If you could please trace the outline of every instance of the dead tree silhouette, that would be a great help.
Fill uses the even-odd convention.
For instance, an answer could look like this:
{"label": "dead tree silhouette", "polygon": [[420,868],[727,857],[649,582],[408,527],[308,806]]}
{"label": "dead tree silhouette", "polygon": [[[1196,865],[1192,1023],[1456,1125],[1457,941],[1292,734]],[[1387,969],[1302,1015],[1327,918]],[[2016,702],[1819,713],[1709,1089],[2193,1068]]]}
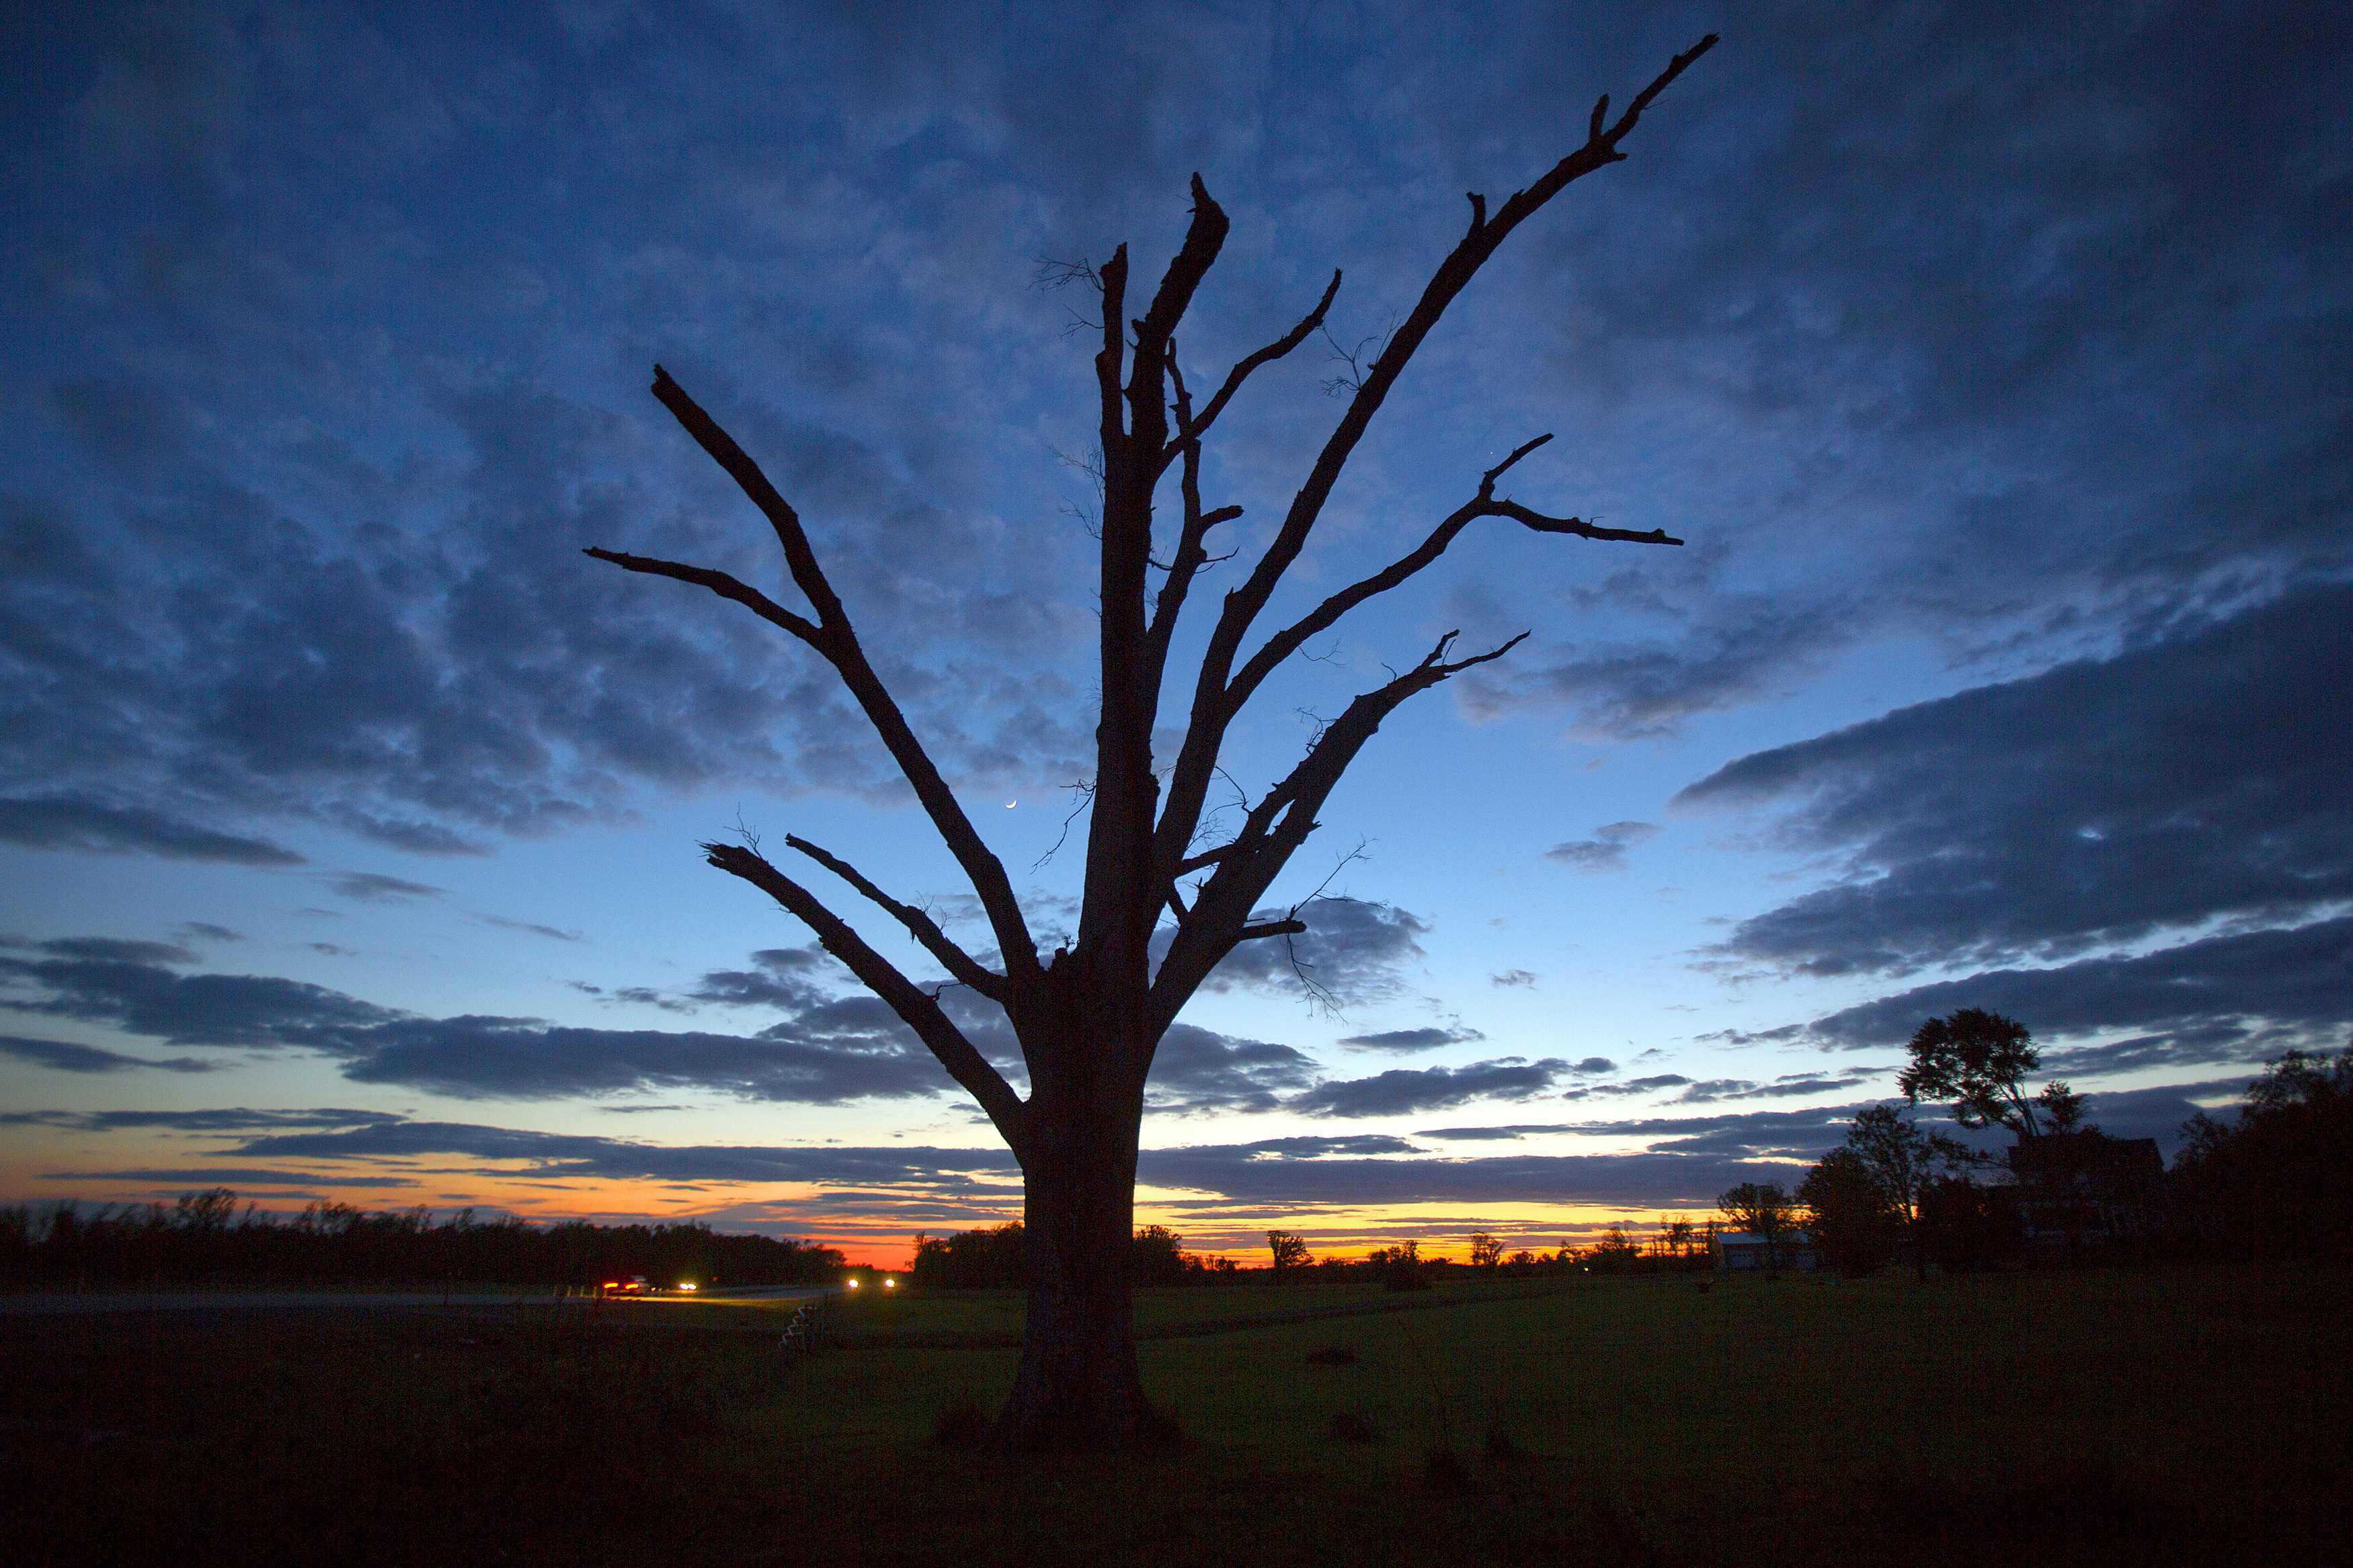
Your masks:
{"label": "dead tree silhouette", "polygon": [[[1240,506],[1205,507],[1200,491],[1202,443],[1250,377],[1321,330],[1341,279],[1284,335],[1241,360],[1200,404],[1178,367],[1174,334],[1228,235],[1228,218],[1195,175],[1188,232],[1141,317],[1128,318],[1126,247],[1086,276],[1100,291],[1100,713],[1082,907],[1073,944],[1042,958],[1009,880],[877,673],[792,507],[722,426],[658,366],[651,391],[768,520],[809,613],[794,611],[723,572],[598,548],[586,553],[628,570],[696,584],[751,610],[828,662],[873,727],[979,898],[1004,968],[992,971],[950,939],[925,910],[892,898],[839,856],[793,836],[786,846],[847,884],[901,924],[957,982],[1002,1006],[1023,1050],[1030,1088],[1026,1100],[986,1060],[936,1000],[753,845],[704,844],[708,862],[766,892],[895,1012],[984,1110],[1024,1171],[1029,1293],[1024,1352],[999,1426],[1008,1441],[1103,1447],[1148,1440],[1164,1431],[1143,1390],[1134,1351],[1129,1273],[1135,1169],[1145,1086],[1158,1043],[1196,990],[1240,943],[1304,931],[1297,909],[1272,920],[1256,912],[1274,879],[1317,826],[1316,812],[1384,720],[1409,698],[1507,652],[1527,635],[1458,658],[1450,631],[1418,663],[1350,702],[1223,843],[1201,851],[1196,841],[1229,729],[1278,667],[1356,607],[1408,581],[1437,560],[1466,527],[1486,517],[1588,540],[1678,545],[1662,531],[1630,531],[1542,513],[1496,492],[1499,480],[1550,435],[1526,440],[1481,477],[1475,491],[1409,552],[1244,652],[1252,626],[1307,542],[1335,483],[1402,372],[1449,307],[1510,234],[1574,181],[1624,159],[1619,146],[1653,100],[1716,40],[1712,34],[1675,58],[1612,121],[1606,95],[1593,109],[1584,143],[1490,214],[1483,195],[1470,194],[1471,224],[1367,368],[1339,384],[1346,406],[1248,579],[1226,595],[1197,672],[1185,734],[1162,787],[1151,742],[1172,638],[1216,529],[1241,515]],[[1154,558],[1154,500],[1173,472],[1182,516],[1165,564]],[[1164,908],[1176,929],[1155,971],[1150,952]]]}

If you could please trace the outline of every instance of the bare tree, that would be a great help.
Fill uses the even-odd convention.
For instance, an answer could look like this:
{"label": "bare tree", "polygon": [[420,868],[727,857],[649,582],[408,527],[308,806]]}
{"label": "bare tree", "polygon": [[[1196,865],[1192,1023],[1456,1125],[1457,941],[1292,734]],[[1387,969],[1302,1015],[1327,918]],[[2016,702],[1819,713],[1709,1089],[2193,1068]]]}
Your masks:
{"label": "bare tree", "polygon": [[[1172,640],[1217,529],[1242,513],[1201,497],[1203,442],[1250,376],[1322,329],[1341,278],[1291,331],[1238,362],[1203,401],[1180,370],[1175,334],[1228,234],[1228,219],[1196,174],[1189,229],[1141,316],[1129,316],[1127,248],[1077,276],[1100,291],[1100,709],[1081,911],[1072,944],[1042,957],[1009,880],[873,667],[794,509],[722,426],[658,366],[652,393],[766,517],[807,611],[794,610],[721,571],[597,548],[587,553],[628,570],[699,585],[758,615],[828,662],[887,748],[984,909],[1002,968],[989,969],[948,937],[924,910],[890,896],[846,860],[795,836],[785,846],[846,884],[905,929],[954,980],[1005,1009],[1029,1079],[1026,1099],[975,1047],[929,989],[902,973],[807,888],[748,845],[704,844],[708,862],[767,893],[891,1007],[986,1111],[1024,1171],[1029,1304],[1023,1354],[1001,1423],[1010,1440],[1103,1446],[1149,1437],[1160,1429],[1137,1375],[1129,1292],[1133,1191],[1146,1080],[1161,1037],[1212,970],[1241,943],[1304,931],[1298,907],[1269,917],[1260,900],[1308,836],[1329,794],[1385,720],[1410,697],[1506,653],[1528,634],[1461,656],[1451,631],[1401,674],[1356,698],[1219,844],[1198,841],[1228,731],[1277,668],[1352,611],[1421,573],[1472,522],[1501,517],[1539,532],[1657,545],[1681,541],[1543,513],[1497,492],[1504,474],[1551,437],[1523,441],[1413,549],[1246,648],[1277,586],[1302,552],[1340,476],[1398,380],[1450,305],[1512,233],[1574,181],[1626,158],[1619,147],[1652,100],[1716,41],[1713,34],[1676,58],[1612,121],[1606,96],[1594,107],[1583,144],[1493,210],[1474,192],[1468,227],[1370,363],[1344,382],[1345,408],[1248,579],[1226,594],[1195,673],[1184,739],[1164,773],[1152,751]],[[1180,510],[1173,538],[1155,554],[1155,500],[1172,478]],[[1164,910],[1175,918],[1175,933],[1155,969],[1151,948]]]}

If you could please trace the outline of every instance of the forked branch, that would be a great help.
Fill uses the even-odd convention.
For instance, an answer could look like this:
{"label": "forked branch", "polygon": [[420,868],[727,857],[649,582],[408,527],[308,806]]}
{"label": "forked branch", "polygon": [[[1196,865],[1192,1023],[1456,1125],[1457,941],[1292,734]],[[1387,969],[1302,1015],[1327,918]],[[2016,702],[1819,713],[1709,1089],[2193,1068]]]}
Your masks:
{"label": "forked branch", "polygon": [[[1614,122],[1608,121],[1606,99],[1593,111],[1585,142],[1490,215],[1482,197],[1472,197],[1472,221],[1360,380],[1264,553],[1244,583],[1227,595],[1198,673],[1187,733],[1172,773],[1153,847],[1156,867],[1173,867],[1182,857],[1199,816],[1227,730],[1238,711],[1228,689],[1248,631],[1304,547],[1340,475],[1399,376],[1454,300],[1514,230],[1575,180],[1624,158],[1618,147],[1652,100],[1717,41],[1713,33],[1673,58]],[[1543,519],[1546,531],[1579,531],[1590,526],[1571,519]]]}
{"label": "forked branch", "polygon": [[942,964],[955,980],[993,1001],[1005,1001],[1005,978],[987,969],[951,940],[925,910],[892,898],[851,865],[821,847],[793,835],[786,835],[786,846],[818,862],[896,919]]}
{"label": "forked branch", "polygon": [[1376,573],[1332,595],[1303,618],[1271,637],[1234,677],[1224,700],[1229,712],[1238,712],[1262,682],[1289,657],[1366,601],[1398,586],[1434,563],[1470,523],[1485,517],[1506,517],[1536,532],[1571,535],[1599,541],[1680,546],[1684,542],[1660,530],[1640,531],[1604,528],[1577,517],[1554,518],[1493,494],[1496,480],[1521,458],[1553,437],[1547,433],[1523,445],[1483,475],[1477,494],[1443,520],[1416,549]]}
{"label": "forked branch", "polygon": [[783,549],[791,576],[817,614],[813,624],[721,572],[591,548],[586,553],[632,570],[695,584],[744,605],[796,637],[827,658],[872,725],[980,900],[1009,972],[1029,974],[1037,972],[1037,952],[1002,864],[987,848],[864,652],[849,616],[818,561],[797,514],[739,445],[658,364],[652,389],[656,396],[767,518]]}
{"label": "forked branch", "polygon": [[959,1085],[974,1096],[1018,1157],[1027,1150],[1026,1104],[945,1015],[934,996],[917,986],[807,889],[784,875],[754,850],[741,846],[708,843],[702,846],[709,863],[759,888],[818,935],[820,945],[845,964],[912,1029]]}
{"label": "forked branch", "polygon": [[1449,631],[1414,668],[1354,700],[1321,733],[1293,770],[1253,805],[1233,840],[1195,861],[1216,868],[1194,899],[1194,924],[1179,930],[1152,984],[1149,1005],[1155,1028],[1165,1028],[1209,973],[1250,931],[1249,913],[1318,824],[1315,817],[1346,770],[1388,715],[1412,696],[1436,686],[1458,672],[1502,658],[1528,636],[1525,631],[1493,649],[1455,660],[1447,658],[1460,632]]}

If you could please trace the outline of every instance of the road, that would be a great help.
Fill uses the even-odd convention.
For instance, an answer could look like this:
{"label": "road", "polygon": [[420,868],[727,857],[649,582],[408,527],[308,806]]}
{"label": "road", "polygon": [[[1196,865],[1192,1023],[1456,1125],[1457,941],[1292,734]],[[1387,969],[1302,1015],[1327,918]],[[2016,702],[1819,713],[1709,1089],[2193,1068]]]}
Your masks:
{"label": "road", "polygon": [[[366,1310],[450,1306],[590,1305],[594,1298],[562,1295],[542,1289],[502,1291],[211,1291],[47,1293],[0,1296],[0,1318],[164,1311],[329,1310]],[[702,1291],[691,1296],[665,1295],[628,1299],[648,1306],[769,1303],[820,1298],[837,1293],[838,1287],[760,1287]]]}

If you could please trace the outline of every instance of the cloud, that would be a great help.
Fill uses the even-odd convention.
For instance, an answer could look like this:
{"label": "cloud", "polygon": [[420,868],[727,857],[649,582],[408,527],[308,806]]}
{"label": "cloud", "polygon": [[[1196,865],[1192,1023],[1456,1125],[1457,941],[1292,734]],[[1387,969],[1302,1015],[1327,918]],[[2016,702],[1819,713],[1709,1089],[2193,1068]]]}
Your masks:
{"label": "cloud", "polygon": [[1591,838],[1560,843],[1545,852],[1545,858],[1585,872],[1625,869],[1628,863],[1627,853],[1629,847],[1654,836],[1659,830],[1655,824],[1637,821],[1623,821],[1597,826]]}
{"label": "cloud", "polygon": [[157,965],[112,959],[0,959],[0,982],[32,994],[7,998],[18,1009],[113,1026],[179,1045],[309,1050],[333,1058],[352,1081],[410,1086],[461,1098],[556,1099],[698,1087],[743,1099],[829,1104],[861,1097],[921,1097],[950,1087],[936,1064],[878,1000],[807,993],[792,1016],[755,1036],[568,1027],[538,1019],[474,1016],[427,1017],[377,1005],[315,984],[270,976],[176,973]]}
{"label": "cloud", "polygon": [[185,922],[178,929],[187,940],[220,943],[245,941],[243,933],[223,926],[203,921]]}
{"label": "cloud", "polygon": [[907,1184],[921,1187],[966,1184],[972,1175],[1003,1176],[1018,1170],[1008,1151],[988,1148],[802,1146],[661,1145],[594,1135],[553,1133],[475,1124],[388,1119],[342,1130],[265,1134],[247,1139],[227,1152],[227,1157],[355,1161],[452,1156],[470,1160],[522,1163],[522,1174],[629,1180]]}
{"label": "cloud", "polygon": [[[1465,686],[1464,704],[1472,713],[1488,718],[1533,707],[1566,704],[1580,710],[1579,733],[1597,740],[1648,739],[1674,732],[1690,718],[1778,694],[1820,668],[1830,654],[1854,634],[1852,615],[1834,605],[1793,608],[1754,603],[1737,612],[1720,608],[1677,647],[1630,646],[1565,655],[1544,655],[1499,675],[1480,672]],[[1605,838],[1593,849],[1600,863],[1577,858],[1577,843],[1556,846],[1547,856],[1586,869],[1615,868],[1624,858]]]}
{"label": "cloud", "polygon": [[141,1182],[248,1187],[285,1186],[353,1188],[398,1188],[417,1185],[413,1178],[387,1175],[360,1175],[310,1173],[234,1165],[43,1173],[42,1180]]}
{"label": "cloud", "polygon": [[577,942],[583,940],[582,933],[575,930],[568,930],[493,915],[483,915],[482,919],[489,924],[504,929],[512,930],[568,942]]}
{"label": "cloud", "polygon": [[1660,1074],[1647,1076],[1613,1084],[1597,1084],[1576,1087],[1564,1091],[1563,1098],[1573,1100],[1599,1097],[1620,1097],[1652,1093],[1665,1089],[1686,1087],[1694,1081],[1680,1074]]}
{"label": "cloud", "polygon": [[1574,1125],[1566,1123],[1546,1123],[1542,1124],[1507,1124],[1485,1126],[1469,1126],[1418,1130],[1413,1136],[1420,1138],[1457,1142],[1493,1142],[1516,1141],[1525,1137],[1571,1131]]}
{"label": "cloud", "polygon": [[28,945],[0,938],[0,946],[26,946],[64,958],[147,964],[192,963],[197,957],[191,950],[177,944],[141,940],[92,937],[51,939]]}
{"label": "cloud", "polygon": [[0,1036],[0,1054],[55,1070],[82,1074],[111,1073],[142,1069],[156,1069],[182,1073],[199,1073],[213,1070],[218,1064],[185,1057],[156,1060],[73,1043],[14,1036]]}
{"label": "cloud", "polygon": [[2247,1061],[2331,1037],[2344,1027],[2353,984],[2353,916],[2297,927],[2220,935],[2138,955],[2104,956],[2043,969],[2005,969],[1921,986],[1831,1014],[1807,1026],[1806,1032],[1829,1045],[1852,1049],[1902,1044],[1926,1019],[1962,1006],[1980,1006],[2019,1018],[2042,1037],[2069,1037],[2128,1028],[2148,1032],[2149,1037],[2076,1047],[2054,1058],[2078,1073],[2166,1063]]}
{"label": "cloud", "polygon": [[1486,1037],[1478,1030],[1456,1026],[1424,1026],[1341,1037],[1336,1043],[1341,1046],[1363,1049],[1400,1053],[1412,1053],[1445,1046],[1479,1042]]}
{"label": "cloud", "polygon": [[[1399,907],[1347,898],[1325,898],[1314,900],[1299,914],[1310,930],[1294,937],[1261,940],[1241,944],[1213,972],[1204,988],[1214,991],[1250,988],[1297,994],[1302,978],[1337,1005],[1348,1006],[1393,997],[1403,989],[1403,971],[1424,955],[1417,939],[1431,929],[1424,920]],[[1271,909],[1253,913],[1252,920],[1277,920],[1288,911]],[[1165,934],[1158,939],[1162,951],[1167,939]]]}
{"label": "cloud", "polygon": [[1894,1068],[1872,1067],[1787,1075],[1768,1082],[1730,1079],[1712,1079],[1688,1083],[1674,1099],[1674,1103],[1705,1103],[1728,1100],[1787,1098],[1847,1090],[1865,1082],[1893,1075]]}
{"label": "cloud", "polygon": [[2094,943],[2130,941],[2223,917],[2291,920],[2353,895],[2353,754],[2336,725],[2337,694],[2353,683],[2353,584],[2317,584],[2127,651],[1907,708],[1828,735],[1744,757],[1683,790],[1675,803],[1685,807],[1779,807],[1781,837],[1797,849],[1842,855],[1850,870],[1837,881],[1741,922],[1723,946],[1726,954],[1815,975],[1907,972],[1926,965],[2070,956]]}
{"label": "cloud", "polygon": [[343,1074],[355,1082],[396,1084],[463,1099],[559,1099],[699,1088],[746,1100],[833,1105],[852,1099],[929,1097],[951,1087],[929,1053],[894,1044],[884,1049],[845,1048],[840,1044],[699,1033],[567,1027],[535,1019],[460,1016],[383,1023],[349,1036]]}
{"label": "cloud", "polygon": [[321,986],[277,977],[215,974],[182,975],[155,964],[90,959],[0,960],[0,985],[37,986],[49,994],[7,999],[21,1010],[114,1026],[175,1045],[238,1047],[308,1047],[332,1051],[345,1049],[357,1030],[396,1020],[403,1015]]}
{"label": "cloud", "polygon": [[1295,1210],[1338,1205],[1351,1208],[1432,1202],[1623,1205],[1651,1206],[1712,1205],[1717,1194],[1744,1179],[1788,1180],[1787,1168],[1708,1153],[1655,1152],[1608,1155],[1511,1155],[1461,1159],[1422,1152],[1405,1157],[1268,1158],[1255,1144],[1202,1146],[1146,1151],[1140,1161],[1140,1179],[1150,1185],[1201,1191],[1227,1201],[1274,1205]]}
{"label": "cloud", "polygon": [[267,840],[202,826],[150,808],[111,806],[85,799],[51,796],[0,799],[0,840],[37,848],[106,853],[148,853],[170,858],[270,868],[303,865],[304,857]]}
{"label": "cloud", "polygon": [[687,994],[690,1000],[724,1005],[773,1007],[796,1010],[813,1005],[824,994],[813,980],[833,963],[815,944],[804,948],[759,950],[750,955],[756,968],[749,970],[720,970],[706,973]]}
{"label": "cloud", "polygon": [[1176,1112],[1220,1110],[1271,1110],[1278,1108],[1281,1095],[1306,1088],[1319,1077],[1313,1060],[1295,1049],[1277,1044],[1235,1037],[1181,1022],[1171,1026],[1155,1056],[1148,1086],[1153,1109]]}
{"label": "cloud", "polygon": [[384,874],[369,872],[346,872],[332,875],[329,884],[338,895],[358,901],[385,901],[397,899],[435,898],[441,895],[445,889]]}
{"label": "cloud", "polygon": [[1367,1078],[1327,1082],[1288,1101],[1288,1108],[1309,1115],[1347,1117],[1390,1115],[1448,1108],[1481,1100],[1524,1100],[1546,1090],[1569,1067],[1556,1058],[1532,1061],[1519,1058],[1505,1058],[1456,1067],[1440,1066],[1419,1069],[1391,1069]]}
{"label": "cloud", "polygon": [[1533,987],[1538,977],[1531,972],[1522,969],[1513,968],[1497,973],[1490,976],[1491,984],[1500,988]]}
{"label": "cloud", "polygon": [[284,1109],[223,1108],[202,1110],[122,1110],[85,1111],[45,1110],[0,1113],[0,1125],[35,1125],[92,1132],[151,1130],[204,1134],[244,1132],[278,1128],[338,1128],[401,1118],[392,1113],[347,1108]]}

